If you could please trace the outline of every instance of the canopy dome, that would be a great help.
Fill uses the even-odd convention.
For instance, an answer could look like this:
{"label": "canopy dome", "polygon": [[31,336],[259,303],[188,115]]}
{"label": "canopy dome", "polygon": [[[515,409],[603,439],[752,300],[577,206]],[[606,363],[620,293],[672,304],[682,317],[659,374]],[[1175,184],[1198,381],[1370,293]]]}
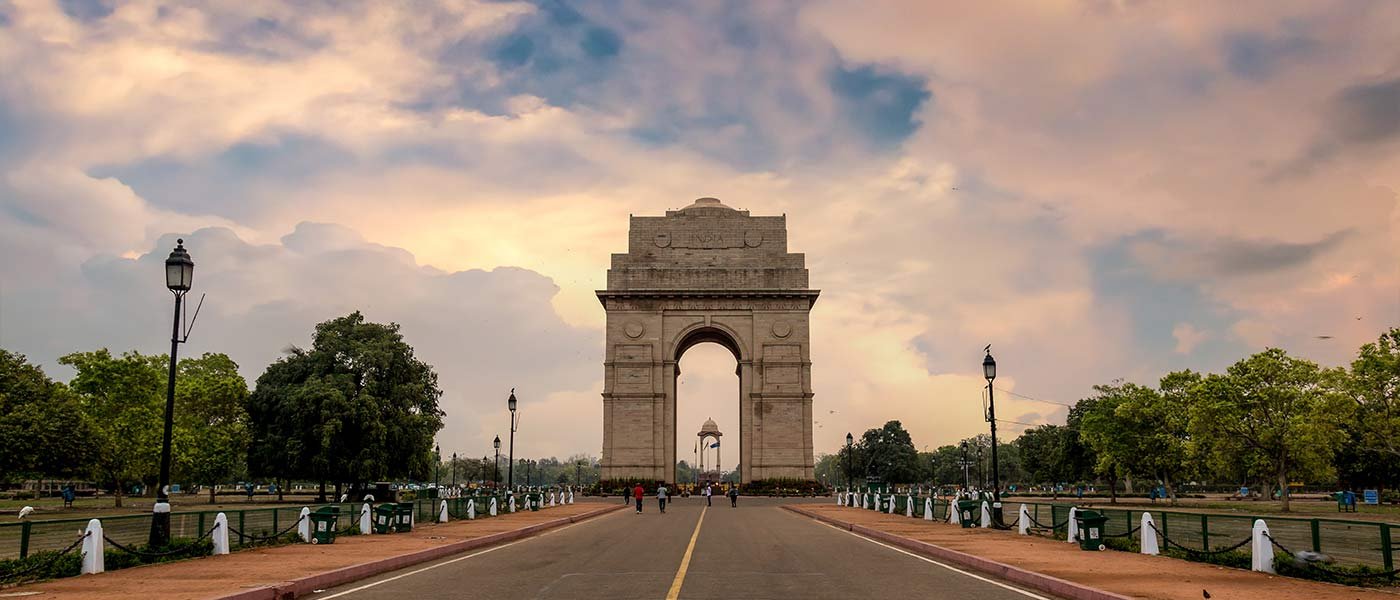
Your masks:
{"label": "canopy dome", "polygon": [[713,419],[712,418],[706,420],[701,429],[697,435],[701,437],[709,435],[718,437],[722,435]]}

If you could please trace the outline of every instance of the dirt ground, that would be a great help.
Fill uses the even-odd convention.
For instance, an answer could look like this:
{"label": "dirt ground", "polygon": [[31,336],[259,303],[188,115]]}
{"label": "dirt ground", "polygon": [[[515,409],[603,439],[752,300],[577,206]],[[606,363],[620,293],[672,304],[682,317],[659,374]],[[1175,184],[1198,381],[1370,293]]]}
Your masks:
{"label": "dirt ground", "polygon": [[110,600],[140,598],[144,600],[192,600],[216,597],[242,590],[303,577],[399,554],[404,554],[440,545],[521,528],[543,522],[585,513],[608,505],[596,502],[580,502],[533,512],[519,512],[493,518],[416,526],[412,532],[403,534],[340,537],[331,545],[300,544],[235,552],[227,555],[125,569],[94,575],[82,576],[0,590],[0,597],[19,592],[40,592],[40,598],[98,600]]}
{"label": "dirt ground", "polygon": [[958,526],[832,505],[808,505],[801,508],[849,522],[1097,588],[1137,598],[1160,600],[1200,600],[1205,590],[1214,600],[1253,599],[1282,600],[1400,600],[1400,593],[1389,590],[1358,588],[1282,577],[1164,557],[1114,551],[1088,553],[1073,544],[1038,536],[1019,536],[1016,532],[985,529],[963,529]]}

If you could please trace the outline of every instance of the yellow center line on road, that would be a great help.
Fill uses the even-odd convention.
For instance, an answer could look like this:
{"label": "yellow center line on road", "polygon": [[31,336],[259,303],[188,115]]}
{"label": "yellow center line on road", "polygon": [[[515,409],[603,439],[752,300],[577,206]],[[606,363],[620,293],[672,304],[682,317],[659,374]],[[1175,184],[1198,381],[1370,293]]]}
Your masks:
{"label": "yellow center line on road", "polygon": [[681,562],[678,570],[666,597],[666,600],[678,600],[679,596],[688,568],[703,520],[708,507],[702,507],[702,511]]}

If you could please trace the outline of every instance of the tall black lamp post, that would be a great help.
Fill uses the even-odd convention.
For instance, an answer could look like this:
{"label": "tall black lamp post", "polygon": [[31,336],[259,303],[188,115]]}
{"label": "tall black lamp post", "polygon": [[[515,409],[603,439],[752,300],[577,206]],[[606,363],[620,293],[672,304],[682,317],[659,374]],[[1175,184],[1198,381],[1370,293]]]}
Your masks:
{"label": "tall black lamp post", "polygon": [[440,444],[435,445],[435,451],[434,456],[435,460],[434,489],[440,492],[441,482],[440,472],[441,458]]}
{"label": "tall black lamp post", "polygon": [[175,304],[172,331],[167,390],[167,399],[164,414],[164,426],[157,496],[157,501],[153,508],[153,516],[148,542],[151,547],[163,547],[168,545],[170,540],[170,510],[169,497],[173,417],[178,344],[182,342],[180,338],[181,312],[184,295],[191,289],[194,263],[183,245],[183,239],[178,239],[176,247],[165,260],[167,288],[174,294]]}
{"label": "tall black lamp post", "polygon": [[457,453],[454,452],[452,456],[451,468],[452,474],[452,488],[455,492],[457,485],[457,470],[458,460]]}
{"label": "tall black lamp post", "polygon": [[963,490],[966,491],[969,486],[969,470],[970,462],[968,458],[968,446],[965,440],[960,443],[961,457],[960,462],[964,472]]}
{"label": "tall black lamp post", "polygon": [[493,487],[499,487],[499,452],[501,445],[501,441],[498,434],[493,441],[493,446],[495,454],[494,460],[493,481]]}
{"label": "tall black lamp post", "polygon": [[853,436],[849,431],[846,437],[847,454],[846,452],[846,472],[848,488],[853,488],[853,480],[852,461],[853,451],[852,447],[853,443]]}
{"label": "tall black lamp post", "polygon": [[983,362],[984,376],[987,381],[988,401],[988,408],[987,419],[990,424],[991,442],[991,460],[993,503],[993,517],[1000,523],[1002,519],[1002,510],[999,493],[999,477],[995,411],[994,407],[993,382],[996,376],[996,363],[989,351],[989,345]]}
{"label": "tall black lamp post", "polygon": [[513,489],[514,485],[513,474],[514,459],[513,461],[513,447],[514,435],[517,429],[517,400],[514,393],[514,388],[512,388],[508,400],[508,407],[511,417],[509,450],[508,459],[508,489]]}

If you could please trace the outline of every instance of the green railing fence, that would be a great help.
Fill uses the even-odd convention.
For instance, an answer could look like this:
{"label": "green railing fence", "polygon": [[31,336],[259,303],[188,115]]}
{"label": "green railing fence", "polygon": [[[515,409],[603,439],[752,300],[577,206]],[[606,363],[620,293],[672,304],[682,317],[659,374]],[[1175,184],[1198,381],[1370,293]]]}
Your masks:
{"label": "green railing fence", "polygon": [[[1235,515],[1135,508],[1122,509],[1093,506],[1092,510],[1099,512],[1108,518],[1105,534],[1111,537],[1122,537],[1137,541],[1144,533],[1139,528],[1143,512],[1150,513],[1159,532],[1147,532],[1158,536],[1163,548],[1167,548],[1163,535],[1175,543],[1193,550],[1208,551],[1230,547],[1249,537],[1255,520],[1264,519],[1274,540],[1294,551],[1309,550],[1326,554],[1342,564],[1362,565],[1388,571],[1396,569],[1395,553],[1400,549],[1400,524],[1328,518],[1306,518],[1275,515]],[[1003,501],[1003,521],[1015,526],[1021,504],[1025,504],[1032,519],[1047,528],[1038,531],[1061,538],[1067,536],[1067,521],[1072,504]],[[949,502],[934,498],[934,519],[942,521],[947,519]],[[905,515],[907,495],[895,494],[895,514]],[[914,496],[914,516],[923,519],[925,496]],[[888,512],[886,493],[877,508],[873,502],[867,502],[868,509]]]}

